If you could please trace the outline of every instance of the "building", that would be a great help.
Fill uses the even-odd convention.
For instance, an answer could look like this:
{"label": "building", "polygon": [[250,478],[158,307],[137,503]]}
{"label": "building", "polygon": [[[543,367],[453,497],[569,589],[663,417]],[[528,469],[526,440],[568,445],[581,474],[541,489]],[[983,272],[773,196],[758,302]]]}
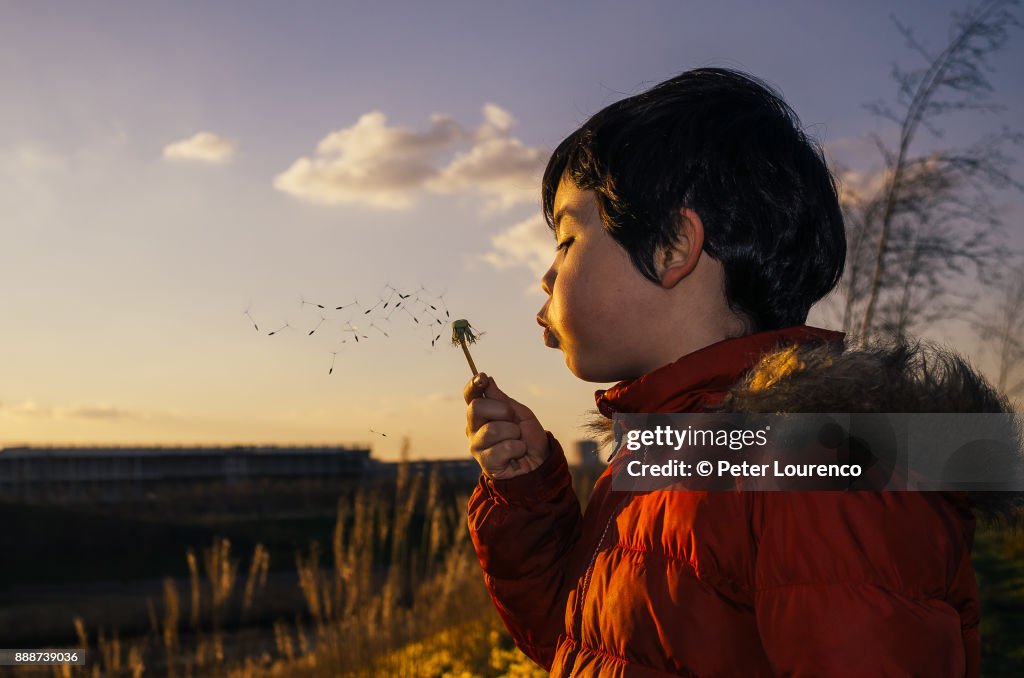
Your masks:
{"label": "building", "polygon": [[602,462],[599,454],[598,443],[593,440],[583,439],[575,441],[575,457],[574,461],[575,465],[582,467],[594,468],[602,466]]}
{"label": "building", "polygon": [[359,478],[376,472],[379,462],[370,458],[370,449],[341,447],[222,446],[218,447],[21,447],[0,449],[0,499],[33,502],[85,500],[105,502],[144,498],[159,489],[187,486],[215,485],[228,487],[254,481],[312,478],[329,481],[344,478]]}

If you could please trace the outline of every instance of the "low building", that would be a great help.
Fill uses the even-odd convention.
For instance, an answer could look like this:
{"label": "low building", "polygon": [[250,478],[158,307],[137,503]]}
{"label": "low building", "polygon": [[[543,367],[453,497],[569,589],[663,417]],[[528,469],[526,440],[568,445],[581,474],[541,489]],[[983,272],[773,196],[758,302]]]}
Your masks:
{"label": "low building", "polygon": [[220,484],[229,486],[252,481],[311,478],[323,479],[358,478],[374,472],[379,463],[371,458],[369,449],[343,447],[216,446],[212,447],[17,447],[0,450],[0,499],[20,501],[76,500],[115,501],[126,499],[141,499],[158,488],[187,485]]}

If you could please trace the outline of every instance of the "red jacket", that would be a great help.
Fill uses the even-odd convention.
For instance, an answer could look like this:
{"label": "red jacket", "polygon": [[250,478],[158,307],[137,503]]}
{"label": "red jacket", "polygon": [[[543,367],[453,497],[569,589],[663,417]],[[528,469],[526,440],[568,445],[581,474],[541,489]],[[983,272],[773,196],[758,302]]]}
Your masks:
{"label": "red jacket", "polygon": [[[975,524],[965,492],[612,492],[608,470],[597,480],[585,514],[581,516],[561,445],[549,434],[552,455],[534,472],[503,481],[482,477],[469,502],[468,527],[494,603],[520,650],[557,676],[979,676],[979,601],[969,550]],[[790,377],[753,367],[784,344],[832,347],[836,356],[821,364],[843,370],[842,334],[801,326],[723,341],[690,354],[665,367],[597,394],[598,408],[607,418],[615,412],[694,412],[717,408],[740,384],[793,394],[776,386]],[[834,396],[837,388],[849,389],[853,412],[864,386],[817,376],[822,370],[803,370]],[[814,411],[815,393],[805,403],[780,402],[767,411]],[[881,412],[914,411],[887,402],[880,385]],[[806,363],[787,359],[787,372],[799,376]],[[863,364],[852,362],[855,374],[864,373]]]}

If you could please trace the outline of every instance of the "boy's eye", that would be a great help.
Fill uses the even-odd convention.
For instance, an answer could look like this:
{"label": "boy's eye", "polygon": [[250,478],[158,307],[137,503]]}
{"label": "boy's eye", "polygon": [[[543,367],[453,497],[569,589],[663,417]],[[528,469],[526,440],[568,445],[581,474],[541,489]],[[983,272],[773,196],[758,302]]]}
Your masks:
{"label": "boy's eye", "polygon": [[567,237],[567,238],[558,243],[556,247],[556,252],[560,251],[567,250],[574,240],[574,237]]}

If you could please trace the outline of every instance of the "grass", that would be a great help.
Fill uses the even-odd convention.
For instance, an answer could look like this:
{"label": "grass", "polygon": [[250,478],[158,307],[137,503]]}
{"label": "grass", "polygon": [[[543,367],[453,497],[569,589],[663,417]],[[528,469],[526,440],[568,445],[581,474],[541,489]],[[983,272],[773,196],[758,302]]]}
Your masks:
{"label": "grass", "polygon": [[[146,636],[126,639],[103,627],[90,629],[84,619],[74,619],[79,646],[89,650],[89,666],[54,668],[54,676],[132,675],[203,676],[235,676],[454,675],[491,676],[528,673],[533,664],[510,645],[489,599],[465,528],[467,494],[452,496],[437,474],[413,474],[403,465],[392,488],[364,487],[338,502],[333,531],[326,547],[318,540],[294,554],[294,573],[305,604],[292,618],[276,618],[271,632],[255,633],[245,623],[258,616],[272,554],[259,542],[245,559],[238,557],[229,538],[213,538],[207,548],[185,550],[189,589],[180,592],[173,578],[165,578],[162,600],[148,602],[150,629]],[[45,675],[36,670],[22,669],[24,675]]]}
{"label": "grass", "polygon": [[[500,676],[530,677],[547,675],[513,646],[487,594],[467,535],[465,509],[469,496],[450,492],[437,477],[413,474],[403,466],[391,488],[365,487],[339,500],[330,536],[293,552],[296,586],[301,593],[302,609],[260,628],[273,553],[260,542],[239,557],[236,544],[224,537],[211,538],[204,549],[186,548],[183,566],[189,587],[181,591],[171,576],[164,579],[163,597],[148,604],[149,634],[123,639],[116,629],[89,628],[84,618],[73,619],[79,646],[90,650],[87,667],[20,669],[13,675],[84,676],[227,676],[247,678],[291,676],[496,678]],[[982,666],[984,676],[1024,675],[1024,531],[984,525],[978,529],[973,556],[982,598]],[[576,478],[577,490],[584,502],[593,478]]]}
{"label": "grass", "polygon": [[987,526],[978,529],[972,553],[979,588],[982,618],[980,630],[982,656],[981,665],[984,676],[1024,676],[1024,529],[1004,527]]}

